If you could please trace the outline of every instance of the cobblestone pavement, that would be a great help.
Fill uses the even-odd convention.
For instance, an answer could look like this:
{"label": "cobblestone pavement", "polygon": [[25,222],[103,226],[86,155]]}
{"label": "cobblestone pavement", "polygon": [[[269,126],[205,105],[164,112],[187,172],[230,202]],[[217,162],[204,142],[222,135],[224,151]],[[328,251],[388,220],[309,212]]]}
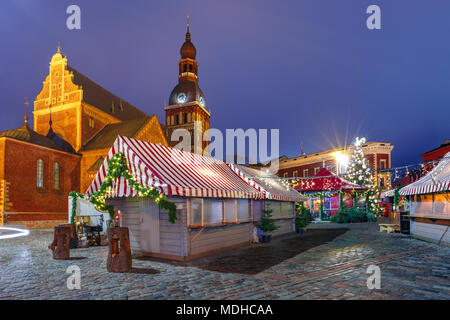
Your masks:
{"label": "cobblestone pavement", "polygon": [[[450,248],[417,240],[404,235],[380,233],[376,224],[337,225],[351,229],[332,241],[303,252],[255,275],[216,272],[193,267],[177,266],[152,261],[133,259],[133,273],[118,274],[106,272],[107,247],[71,250],[72,261],[53,261],[48,246],[52,239],[52,231],[32,231],[29,237],[0,240],[0,299],[450,299]],[[66,282],[69,275],[65,273],[67,267],[74,264],[81,268],[81,290],[67,290]],[[371,263],[381,268],[381,289],[368,290],[366,283],[368,276],[366,269]],[[310,228],[330,228],[336,225],[326,224]]]}

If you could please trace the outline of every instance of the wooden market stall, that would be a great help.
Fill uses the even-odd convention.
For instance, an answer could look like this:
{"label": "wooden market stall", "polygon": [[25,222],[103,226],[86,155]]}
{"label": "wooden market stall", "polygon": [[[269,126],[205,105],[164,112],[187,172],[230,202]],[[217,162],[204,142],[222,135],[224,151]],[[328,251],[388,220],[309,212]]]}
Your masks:
{"label": "wooden market stall", "polygon": [[413,183],[403,188],[399,191],[400,195],[409,197],[410,201],[411,229],[411,234],[416,237],[425,240],[434,242],[450,244],[450,233],[449,229],[450,223],[450,152],[448,152],[435,168],[422,178]]}
{"label": "wooden market stall", "polygon": [[343,206],[349,208],[355,205],[358,199],[355,199],[352,195],[352,191],[364,191],[368,188],[348,181],[332,173],[325,168],[321,168],[313,178],[300,182],[294,189],[305,195],[309,196],[311,214],[315,220],[319,220],[328,219],[339,211],[340,203],[342,199]]}
{"label": "wooden market stall", "polygon": [[87,192],[88,197],[97,192],[107,176],[109,161],[118,153],[123,154],[130,172],[141,185],[155,188],[176,206],[176,223],[169,222],[168,211],[160,206],[151,197],[143,197],[127,183],[123,177],[113,179],[112,183],[107,195],[107,203],[113,205],[120,214],[120,225],[129,228],[131,249],[135,252],[147,255],[178,260],[187,260],[250,243],[253,239],[255,224],[259,219],[265,201],[272,201],[278,213],[273,217],[278,220],[286,220],[283,225],[291,225],[291,228],[282,227],[280,233],[293,232],[295,202],[302,199],[293,189],[270,189],[259,180],[253,172],[249,174],[244,168],[230,166],[219,160],[125,137],[119,136],[114,143]]}

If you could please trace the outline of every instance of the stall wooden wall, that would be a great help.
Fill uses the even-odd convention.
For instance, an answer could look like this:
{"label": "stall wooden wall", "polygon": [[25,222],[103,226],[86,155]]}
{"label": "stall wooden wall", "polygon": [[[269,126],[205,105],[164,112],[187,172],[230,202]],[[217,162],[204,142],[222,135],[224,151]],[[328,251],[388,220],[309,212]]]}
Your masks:
{"label": "stall wooden wall", "polygon": [[444,225],[427,223],[411,221],[411,229],[410,231],[413,236],[427,241],[437,242],[441,240],[441,244],[442,243],[450,245],[450,229],[448,225]]}
{"label": "stall wooden wall", "polygon": [[288,218],[290,219],[282,219],[276,220],[275,224],[279,227],[278,228],[276,231],[272,232],[272,236],[276,236],[288,233],[291,233],[295,231],[294,226],[294,222],[292,218]]}
{"label": "stall wooden wall", "polygon": [[[225,226],[203,228],[192,228],[189,232],[189,256],[198,256],[203,254],[217,252],[229,248],[245,244],[249,244],[251,240],[251,234],[253,223],[250,222],[246,223],[236,224]],[[197,236],[196,236],[198,232],[202,232]]]}

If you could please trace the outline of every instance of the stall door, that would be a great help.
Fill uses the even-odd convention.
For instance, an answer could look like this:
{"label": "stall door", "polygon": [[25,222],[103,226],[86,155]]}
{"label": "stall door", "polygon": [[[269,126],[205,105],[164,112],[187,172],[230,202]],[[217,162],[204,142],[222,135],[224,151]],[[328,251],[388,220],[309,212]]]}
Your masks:
{"label": "stall door", "polygon": [[159,207],[154,200],[150,199],[143,199],[141,202],[141,215],[142,219],[141,228],[141,245],[142,251],[147,252],[160,253],[160,228],[159,211]]}

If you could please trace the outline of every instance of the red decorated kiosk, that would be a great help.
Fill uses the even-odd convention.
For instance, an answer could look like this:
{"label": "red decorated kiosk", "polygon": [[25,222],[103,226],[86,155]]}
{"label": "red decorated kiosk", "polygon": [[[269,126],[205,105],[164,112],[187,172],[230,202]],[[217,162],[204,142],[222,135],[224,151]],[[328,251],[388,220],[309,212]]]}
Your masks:
{"label": "red decorated kiosk", "polygon": [[343,206],[350,208],[356,205],[354,197],[352,195],[352,191],[363,191],[368,189],[367,187],[358,185],[344,179],[334,174],[325,168],[322,168],[315,176],[305,181],[301,182],[296,186],[294,188],[303,195],[309,198],[309,206],[313,219],[320,220],[328,219],[339,211],[341,201]]}

